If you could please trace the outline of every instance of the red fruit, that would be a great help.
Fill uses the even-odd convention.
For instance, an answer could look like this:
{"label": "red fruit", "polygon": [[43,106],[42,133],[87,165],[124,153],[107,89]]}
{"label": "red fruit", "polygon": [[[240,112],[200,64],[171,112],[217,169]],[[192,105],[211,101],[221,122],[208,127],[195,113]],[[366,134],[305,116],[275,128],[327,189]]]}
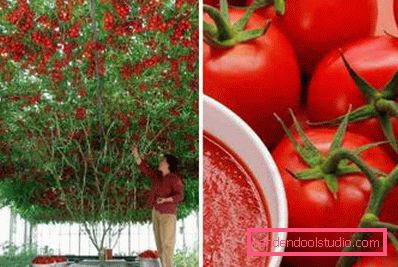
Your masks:
{"label": "red fruit", "polygon": [[[267,18],[271,18],[273,22],[282,29],[289,39],[295,49],[301,69],[307,74],[311,74],[319,60],[328,52],[332,49],[338,48],[348,42],[357,40],[361,38],[368,37],[374,33],[377,19],[377,0],[352,0],[348,1],[344,0],[287,0],[285,14],[282,16],[277,16],[274,11],[273,7],[265,9],[259,10],[258,13]],[[248,0],[249,5],[254,0]]]}
{"label": "red fruit", "polygon": [[[229,5],[234,6],[244,6],[246,4],[246,0],[229,0],[228,3]],[[220,1],[218,0],[204,0],[204,4],[215,6],[219,6]]]}
{"label": "red fruit", "polygon": [[11,100],[14,102],[16,102],[20,100],[20,96],[15,95],[11,97]]}
{"label": "red fruit", "polygon": [[63,21],[69,21],[70,19],[70,14],[64,10],[63,10],[61,11],[60,11],[58,15],[60,20]]}
{"label": "red fruit", "polygon": [[104,26],[105,30],[109,31],[113,30],[115,25],[114,24],[114,19],[113,15],[109,12],[107,12],[106,14],[105,12],[104,19]]}
{"label": "red fruit", "polygon": [[[262,139],[267,146],[273,146],[283,135],[283,131],[273,115],[274,111],[282,115],[284,119],[288,119],[287,109],[299,106],[300,88],[300,75],[295,55],[292,47],[283,33],[276,27],[271,24],[267,32],[256,39],[239,43],[231,47],[223,48],[212,46],[206,43],[203,46],[203,61],[204,93],[222,103],[236,113],[250,125]],[[252,30],[264,27],[265,20],[254,13],[248,22],[246,29]],[[229,8],[229,14],[232,23],[237,21],[245,14],[243,9]],[[205,14],[204,21],[211,23],[210,18]]]}
{"label": "red fruit", "polygon": [[159,253],[157,251],[147,250],[139,254],[139,257],[144,258],[149,258],[154,259],[159,258]]}
{"label": "red fruit", "polygon": [[79,97],[81,97],[82,98],[87,96],[87,91],[84,89],[79,90],[79,94],[78,92]]}
{"label": "red fruit", "polygon": [[129,5],[123,1],[119,1],[119,3],[117,3],[114,5],[117,12],[119,16],[122,20],[126,18],[126,17],[129,13],[130,9]]}
{"label": "red fruit", "polygon": [[[308,89],[307,112],[309,120],[313,122],[325,121],[334,119],[339,116],[344,115],[348,109],[349,105],[352,105],[353,111],[369,103],[366,98],[350,76],[338,50],[334,50],[325,57],[318,66],[313,75]],[[381,37],[371,37],[346,45],[342,49],[345,58],[355,72],[370,85],[380,92],[384,88],[398,70],[398,39],[386,36]],[[350,131],[362,134],[368,137],[373,141],[381,141],[386,140],[378,119],[375,117],[359,121],[350,123],[349,128]],[[398,134],[398,121],[395,117],[390,117],[395,134]]]}
{"label": "red fruit", "polygon": [[82,107],[80,107],[76,109],[75,112],[75,119],[80,120],[84,120],[86,117],[86,109]]}
{"label": "red fruit", "polygon": [[75,23],[73,27],[70,29],[69,33],[69,37],[72,38],[76,38],[80,36],[80,27],[79,23]]}
{"label": "red fruit", "polygon": [[41,94],[39,92],[38,94],[31,97],[30,103],[33,105],[39,104],[41,98]]}
{"label": "red fruit", "polygon": [[[368,204],[371,187],[370,183],[363,173],[351,173],[334,177],[338,185],[336,197],[332,195],[324,176],[314,179],[300,180],[291,175],[311,168],[296,151],[288,138],[286,136],[271,153],[281,174],[287,196],[289,216],[289,227],[304,228],[354,228],[358,226]],[[370,166],[388,173],[397,165],[379,146],[361,153],[361,158]],[[323,156],[327,156],[335,135],[336,130],[319,128],[311,129],[304,130],[309,139]],[[284,257],[284,261],[288,266],[297,267],[334,267],[339,257]],[[395,207],[398,202],[398,186],[387,197],[380,215],[381,220],[393,223],[398,223],[398,211]],[[352,150],[372,142],[363,136],[346,131],[341,147]],[[300,237],[307,240],[324,237],[318,233],[289,233],[290,239],[294,240]],[[342,238],[350,241],[351,233],[338,233],[329,235],[328,238],[336,240]],[[301,248],[290,248],[286,251],[299,251]],[[340,248],[331,248],[326,251],[340,251]],[[294,139],[299,140],[296,134]]]}
{"label": "red fruit", "polygon": [[2,9],[7,9],[8,8],[8,4],[6,0],[1,0],[0,3],[0,7],[4,8]]}

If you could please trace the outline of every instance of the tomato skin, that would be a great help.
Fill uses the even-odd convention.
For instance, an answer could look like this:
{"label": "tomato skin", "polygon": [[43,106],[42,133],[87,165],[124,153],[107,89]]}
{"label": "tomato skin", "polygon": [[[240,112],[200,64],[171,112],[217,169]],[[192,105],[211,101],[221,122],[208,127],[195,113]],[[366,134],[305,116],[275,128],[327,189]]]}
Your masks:
{"label": "tomato skin", "polygon": [[398,267],[398,255],[394,248],[392,244],[389,244],[387,248],[387,256],[372,256],[362,257],[352,266],[355,267]]}
{"label": "tomato skin", "polygon": [[[293,108],[299,105],[300,91],[300,75],[294,52],[288,40],[277,27],[271,25],[266,34],[255,40],[239,44],[227,49],[210,47],[205,42],[203,56],[204,93],[216,99],[228,107],[244,119],[259,135],[267,146],[273,146],[283,135],[283,131],[273,115],[275,111],[288,121],[289,116],[287,111],[289,107]],[[253,14],[246,29],[256,29],[264,27],[265,20],[260,16]],[[240,9],[229,8],[229,13],[231,21],[235,22],[243,15],[244,11]],[[210,22],[209,18],[205,15],[204,20]]]}
{"label": "tomato skin", "polygon": [[[276,16],[272,7],[270,8],[259,10],[258,13],[273,20],[286,34],[293,45],[297,55],[300,66],[306,74],[311,74],[317,63],[326,53],[332,49],[337,48],[348,42],[372,35],[375,31],[377,19],[377,0],[354,0],[350,1],[340,0],[327,1],[311,0],[286,0],[286,13],[282,16]],[[248,0],[249,5],[254,0]]]}
{"label": "tomato skin", "polygon": [[[298,228],[357,228],[367,206],[371,188],[370,184],[364,174],[350,174],[338,178],[339,189],[335,200],[323,180],[300,181],[292,176],[287,170],[294,173],[308,168],[295,151],[288,138],[286,136],[271,153],[280,171],[286,193],[288,203],[289,227]],[[362,153],[361,157],[371,166],[389,172],[394,168],[395,162],[380,148],[376,147]],[[300,267],[316,267],[320,266],[327,267],[334,267],[339,257],[284,257],[283,261],[289,266]],[[326,154],[333,140],[336,130],[319,128],[305,130],[308,137],[321,152]],[[369,143],[369,139],[363,136],[349,132],[344,136],[343,147],[349,149],[353,149]],[[395,194],[390,195],[387,200],[390,206],[385,209],[390,213],[398,213],[394,205],[398,199],[398,191],[394,189]],[[298,235],[303,239],[314,239],[322,236],[315,233],[302,233]],[[336,233],[335,239],[342,237],[348,240],[352,237],[350,233],[344,234]],[[394,216],[382,213],[381,218],[391,220]],[[293,240],[299,236],[294,233],[289,233],[289,237]],[[285,250],[294,252],[294,248],[290,248]],[[295,249],[300,252],[300,247]]]}
{"label": "tomato skin", "polygon": [[[309,119],[314,122],[330,120],[345,114],[351,104],[354,109],[366,104],[366,99],[354,83],[344,65],[338,50],[334,50],[325,57],[317,67],[310,82],[308,89],[307,109]],[[342,50],[348,62],[357,73],[370,84],[377,89],[381,90],[392,77],[394,73],[398,70],[398,39],[393,38],[386,36],[380,37],[371,37],[346,45]],[[350,131],[360,133],[367,136],[373,141],[377,141],[386,140],[379,124],[376,118],[363,121],[350,123],[349,127]],[[398,133],[398,120],[392,119],[395,133]]]}
{"label": "tomato skin", "polygon": [[[234,6],[245,6],[246,2],[246,0],[229,0],[228,3],[229,5]],[[219,2],[221,2],[218,0],[203,0],[204,4],[211,5],[217,7],[215,6],[219,6]]]}
{"label": "tomato skin", "polygon": [[203,0],[203,3],[209,5],[213,6],[217,6],[219,5],[219,1],[217,0]]}

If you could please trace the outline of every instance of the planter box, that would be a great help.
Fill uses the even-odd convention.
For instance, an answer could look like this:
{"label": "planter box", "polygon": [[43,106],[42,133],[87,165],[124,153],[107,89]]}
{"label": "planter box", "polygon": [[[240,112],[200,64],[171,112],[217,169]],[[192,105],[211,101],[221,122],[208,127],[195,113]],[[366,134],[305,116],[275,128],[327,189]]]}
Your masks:
{"label": "planter box", "polygon": [[159,259],[153,259],[143,258],[139,258],[139,263],[140,265],[138,266],[143,267],[161,267],[161,264]]}

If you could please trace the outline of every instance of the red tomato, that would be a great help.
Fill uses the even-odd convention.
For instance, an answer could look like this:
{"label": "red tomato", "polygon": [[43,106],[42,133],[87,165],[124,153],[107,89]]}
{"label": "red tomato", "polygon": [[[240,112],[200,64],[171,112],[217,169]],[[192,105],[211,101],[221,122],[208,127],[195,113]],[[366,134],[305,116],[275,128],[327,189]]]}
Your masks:
{"label": "red tomato", "polygon": [[49,264],[56,263],[56,259],[55,261],[54,257],[46,256],[39,256],[35,257],[32,261],[33,264]]}
{"label": "red tomato", "polygon": [[[289,220],[289,227],[304,228],[353,228],[358,226],[366,208],[371,190],[370,184],[365,176],[359,173],[345,175],[338,178],[338,191],[335,199],[323,179],[311,180],[299,180],[293,177],[290,172],[296,173],[309,168],[298,154],[286,136],[276,147],[272,155],[280,171],[287,195]],[[339,257],[284,257],[284,261],[288,266],[301,267],[334,267]],[[362,153],[361,157],[371,166],[389,172],[395,166],[395,162],[380,148],[376,147]],[[321,128],[304,130],[311,141],[322,153],[326,154],[333,141],[336,130]],[[346,133],[341,146],[348,149],[354,149],[370,143],[369,139],[363,136],[349,132]],[[398,190],[394,189],[394,193],[389,196],[386,205],[387,214],[381,214],[381,218],[393,223],[392,218],[398,223],[396,204],[398,200]],[[296,240],[299,236],[303,239],[325,238],[321,235],[316,233],[289,233],[289,239]],[[336,239],[341,237],[347,240],[351,239],[351,234],[335,233],[337,234],[327,236]],[[287,248],[286,251],[300,251],[300,248]],[[335,250],[340,251],[341,247]]]}
{"label": "red tomato", "polygon": [[[246,0],[229,0],[228,3],[229,5],[236,6],[244,6],[246,4]],[[215,6],[219,6],[219,2],[221,2],[218,0],[203,0],[204,4]]]}
{"label": "red tomato", "polygon": [[373,256],[361,257],[358,261],[353,267],[398,267],[398,254],[392,244],[389,244],[387,249],[388,253],[388,256],[383,256],[377,257]]}
{"label": "red tomato", "polygon": [[[339,53],[336,49],[326,56],[318,66],[314,73],[309,85],[307,106],[308,116],[311,121],[323,121],[333,119],[346,113],[350,104],[352,104],[353,109],[360,107],[366,103],[366,99],[357,87],[353,81],[344,65]],[[365,80],[376,89],[381,90],[389,82],[393,75],[398,69],[398,39],[393,38],[386,36],[381,37],[371,37],[347,45],[342,49],[345,57],[353,69]],[[379,123],[376,118],[373,118],[359,122],[351,123],[349,127],[350,131],[360,133],[367,136],[374,141],[386,140]],[[392,119],[395,133],[398,133],[398,124],[396,119]]]}
{"label": "red tomato", "polygon": [[[350,1],[342,0],[325,1],[313,0],[286,0],[286,10],[283,16],[276,16],[272,8],[262,9],[257,12],[267,17],[273,18],[274,23],[280,26],[294,46],[301,68],[307,74],[311,74],[317,63],[325,54],[332,49],[337,48],[350,41],[369,36],[374,33],[377,20],[377,0],[354,0]],[[249,5],[254,0],[247,0]]]}
{"label": "red tomato", "polygon": [[150,258],[155,259],[160,257],[158,252],[157,251],[147,250],[139,254],[139,257],[144,258]]}
{"label": "red tomato", "polygon": [[208,5],[217,6],[219,5],[219,0],[204,0],[203,3]]}
{"label": "red tomato", "polygon": [[[300,76],[295,54],[289,42],[280,30],[272,25],[264,35],[254,40],[238,44],[228,49],[212,47],[204,43],[203,73],[204,77],[204,93],[216,99],[231,109],[245,120],[259,135],[268,146],[274,145],[283,135],[283,131],[273,116],[274,111],[281,115],[285,119],[289,118],[287,108],[298,106],[300,94]],[[265,22],[263,18],[255,14],[248,21],[247,29],[256,29],[264,27]],[[229,8],[229,13],[232,23],[242,17],[245,10]],[[204,20],[209,23],[209,17],[205,15]]]}

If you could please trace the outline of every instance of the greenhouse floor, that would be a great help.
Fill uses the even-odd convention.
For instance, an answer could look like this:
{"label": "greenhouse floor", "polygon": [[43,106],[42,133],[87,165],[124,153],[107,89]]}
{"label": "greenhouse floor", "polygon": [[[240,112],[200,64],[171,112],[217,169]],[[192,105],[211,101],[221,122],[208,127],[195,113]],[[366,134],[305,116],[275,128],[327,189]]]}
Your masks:
{"label": "greenhouse floor", "polygon": [[[65,255],[68,259],[68,266],[73,267],[77,267],[96,266],[99,264],[95,262],[97,261],[98,257],[94,256],[83,256]],[[114,267],[139,267],[140,265],[137,257],[129,256],[125,256],[127,257],[113,257],[113,260],[105,263],[105,266]]]}

